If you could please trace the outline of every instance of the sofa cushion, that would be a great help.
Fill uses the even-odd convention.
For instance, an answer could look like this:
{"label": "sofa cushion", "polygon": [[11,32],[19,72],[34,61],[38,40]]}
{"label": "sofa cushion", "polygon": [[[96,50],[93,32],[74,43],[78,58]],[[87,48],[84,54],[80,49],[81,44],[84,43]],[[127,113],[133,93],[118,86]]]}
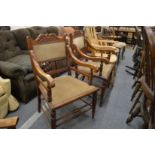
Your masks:
{"label": "sofa cushion", "polygon": [[33,26],[35,27],[28,28],[31,34],[31,36],[33,39],[38,38],[36,37],[40,34],[44,34],[48,33],[46,28],[45,27],[37,26]]}
{"label": "sofa cushion", "polygon": [[0,60],[5,60],[15,56],[19,55],[21,50],[18,46],[18,44],[12,32],[11,31],[7,31],[8,30],[4,31],[0,31]]}
{"label": "sofa cushion", "polygon": [[27,47],[26,36],[30,36],[30,33],[28,29],[24,28],[22,29],[17,29],[13,31],[12,31],[18,43],[18,44],[22,50],[27,50],[28,48]]}
{"label": "sofa cushion", "polygon": [[9,59],[7,61],[12,63],[17,64],[23,68],[25,70],[26,70],[27,73],[32,72],[32,69],[29,55],[27,54],[22,54],[24,55],[19,55]]}
{"label": "sofa cushion", "polygon": [[57,35],[59,34],[59,30],[58,27],[50,26],[46,28],[48,33],[53,33]]}

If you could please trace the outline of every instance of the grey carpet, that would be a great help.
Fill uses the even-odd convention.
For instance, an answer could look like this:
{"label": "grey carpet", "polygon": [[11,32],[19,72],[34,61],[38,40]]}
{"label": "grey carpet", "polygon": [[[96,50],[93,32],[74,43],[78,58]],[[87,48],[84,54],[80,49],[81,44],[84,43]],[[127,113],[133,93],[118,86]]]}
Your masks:
{"label": "grey carpet", "polygon": [[[132,78],[129,74],[125,72],[125,66],[128,65],[132,66],[132,50],[129,46],[126,50],[125,55],[125,59],[121,60],[118,66],[115,80],[113,88],[109,89],[105,94],[103,107],[99,107],[99,98],[98,101],[96,111],[95,119],[91,119],[91,114],[90,112],[86,113],[75,119],[70,121],[63,125],[58,128],[60,129],[135,129],[142,128],[143,122],[141,118],[135,118],[130,124],[126,124],[126,120],[128,116],[128,113],[132,104],[130,103],[130,99],[132,91],[131,87],[133,83],[133,79]],[[25,128],[27,127],[33,129],[49,129],[50,127],[46,118],[43,114],[37,114],[37,98],[32,99],[28,104],[25,104],[21,103],[21,105],[19,109],[15,112],[8,114],[11,116],[18,115],[20,119],[17,128]]]}

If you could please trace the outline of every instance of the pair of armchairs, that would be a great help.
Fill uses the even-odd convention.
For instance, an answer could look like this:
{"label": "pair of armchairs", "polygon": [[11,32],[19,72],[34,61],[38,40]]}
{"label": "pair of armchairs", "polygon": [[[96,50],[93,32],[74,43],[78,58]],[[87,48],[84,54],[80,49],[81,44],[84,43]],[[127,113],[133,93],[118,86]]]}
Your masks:
{"label": "pair of armchairs", "polygon": [[[79,32],[75,32],[62,36],[57,36],[49,34],[41,35],[35,40],[27,36],[27,41],[30,54],[31,62],[37,85],[38,95],[38,111],[43,110],[48,118],[50,122],[51,127],[55,128],[65,122],[62,119],[66,121],[71,118],[77,117],[78,115],[92,109],[92,116],[94,119],[96,101],[97,95],[97,91],[99,88],[92,85],[93,79],[96,76],[104,80],[101,86],[102,94],[104,93],[104,89],[109,83],[116,61],[112,61],[111,56],[111,52],[116,49],[111,47],[100,48],[98,49],[101,53],[107,51],[107,58],[103,57],[99,57],[87,55],[90,51],[82,51],[87,48],[84,36]],[[86,104],[81,107],[74,109],[71,114],[66,114],[59,118],[58,119],[56,111],[70,104],[79,99]],[[72,70],[75,71],[75,79],[73,76],[65,76],[57,77],[58,73],[65,71],[63,70],[68,70],[68,74],[70,75]],[[58,62],[66,59],[65,63],[68,68],[59,68]],[[82,81],[78,79],[79,74],[82,74],[82,80],[87,76],[89,83]],[[88,96],[92,96],[92,103],[89,103],[82,98]],[[88,59],[85,61],[81,60],[81,55],[84,59]],[[41,102],[43,98],[46,102]],[[103,95],[101,98],[101,102],[102,104]]]}

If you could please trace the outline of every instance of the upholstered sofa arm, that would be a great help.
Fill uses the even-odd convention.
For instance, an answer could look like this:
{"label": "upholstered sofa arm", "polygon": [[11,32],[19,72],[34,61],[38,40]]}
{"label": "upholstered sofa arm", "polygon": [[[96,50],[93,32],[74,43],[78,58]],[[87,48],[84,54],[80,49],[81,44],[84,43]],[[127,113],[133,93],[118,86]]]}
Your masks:
{"label": "upholstered sofa arm", "polygon": [[26,73],[26,71],[20,66],[16,64],[5,61],[0,61],[0,73],[1,73],[6,76],[12,78],[14,78],[19,76],[27,74]]}

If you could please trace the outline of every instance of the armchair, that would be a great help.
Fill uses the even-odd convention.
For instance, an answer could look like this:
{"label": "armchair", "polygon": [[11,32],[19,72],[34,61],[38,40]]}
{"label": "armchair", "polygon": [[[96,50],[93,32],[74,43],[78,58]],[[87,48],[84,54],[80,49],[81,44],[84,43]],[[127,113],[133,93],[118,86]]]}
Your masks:
{"label": "armchair", "polygon": [[[70,76],[63,76],[57,77],[58,73],[63,71],[62,67],[58,66],[58,62],[64,59],[67,64],[66,50],[66,46],[64,37],[58,37],[54,35],[48,34],[50,35],[41,35],[36,39],[34,40],[28,36],[27,40],[28,46],[30,50],[30,56],[33,70],[37,86],[38,94],[38,109],[39,113],[42,109],[50,122],[51,128],[55,128],[72,118],[74,118],[87,111],[92,110],[92,118],[94,118],[96,102],[97,93],[98,89],[97,87],[88,85],[88,84]],[[58,109],[59,110],[64,107],[67,108],[68,105],[73,104],[73,102],[78,100],[82,100],[85,104],[73,110],[69,113],[64,115],[58,118],[56,113]],[[92,103],[89,103],[82,98],[89,95],[93,95]],[[45,103],[41,101],[41,95],[45,101]],[[52,65],[57,66],[53,69]],[[80,105],[79,102],[76,104]]]}
{"label": "armchair", "polygon": [[[68,57],[70,58],[70,62],[73,62],[73,64],[70,63],[70,70],[76,71],[74,72],[77,74],[75,74],[77,78],[80,75],[82,75],[82,79],[83,81],[85,77],[87,77],[90,84],[94,83],[93,82],[93,79],[96,77],[102,80],[102,84],[100,84],[101,91],[100,106],[102,105],[103,97],[106,86],[107,88],[113,81],[114,74],[115,68],[115,62],[117,62],[110,57],[100,57],[89,55],[87,53],[88,51],[85,45],[84,38],[82,34],[80,36],[80,33],[76,34],[75,32],[74,37],[71,33],[69,38],[68,40],[68,44],[69,44],[67,47]],[[96,66],[96,68],[91,67],[91,65],[94,66]],[[103,48],[102,51],[104,51]],[[99,48],[98,50],[100,50]]]}
{"label": "armchair", "polygon": [[125,50],[126,44],[124,42],[120,42],[112,40],[111,40],[100,38],[97,37],[95,27],[85,27],[85,31],[87,39],[93,44],[93,46],[99,45],[103,46],[107,45],[112,46],[119,49],[120,50],[115,50],[116,53],[118,53],[118,58],[120,57],[120,53],[122,50],[122,58],[123,58]]}

